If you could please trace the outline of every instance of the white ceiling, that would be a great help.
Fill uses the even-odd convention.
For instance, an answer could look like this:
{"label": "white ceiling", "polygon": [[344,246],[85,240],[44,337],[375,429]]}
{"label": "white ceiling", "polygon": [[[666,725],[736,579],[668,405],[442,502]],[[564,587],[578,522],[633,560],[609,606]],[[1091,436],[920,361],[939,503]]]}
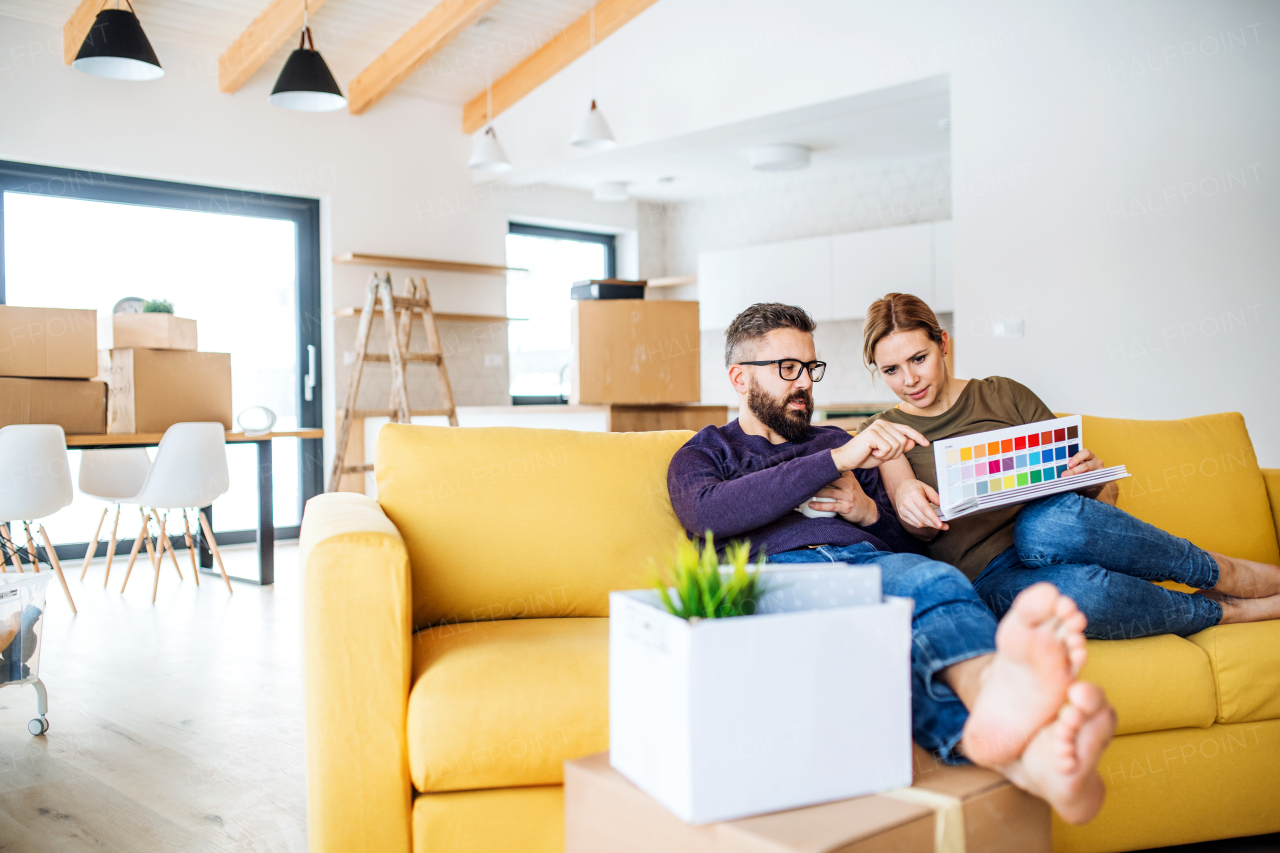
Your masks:
{"label": "white ceiling", "polygon": [[[488,37],[471,27],[416,71],[395,91],[461,105],[485,89],[485,40],[492,44],[494,78],[500,76],[589,10],[590,0],[502,0],[486,14],[494,21]],[[328,0],[310,19],[316,43],[343,88],[363,69],[436,5],[439,0]],[[166,45],[216,59],[265,8],[270,0],[133,0],[133,5],[163,65]],[[77,7],[79,0],[0,0],[0,16],[61,28]],[[256,73],[273,79],[297,41],[290,41]]]}
{"label": "white ceiling", "polygon": [[[625,181],[632,198],[665,201],[722,196],[791,180],[815,181],[845,175],[877,164],[946,153],[950,151],[950,98],[948,77],[942,76],[728,125],[680,137],[576,157],[549,170],[508,172],[506,182],[523,185],[545,184],[590,191],[600,182]],[[747,148],[772,143],[796,143],[812,148],[811,166],[788,172],[758,172],[748,167]]]}

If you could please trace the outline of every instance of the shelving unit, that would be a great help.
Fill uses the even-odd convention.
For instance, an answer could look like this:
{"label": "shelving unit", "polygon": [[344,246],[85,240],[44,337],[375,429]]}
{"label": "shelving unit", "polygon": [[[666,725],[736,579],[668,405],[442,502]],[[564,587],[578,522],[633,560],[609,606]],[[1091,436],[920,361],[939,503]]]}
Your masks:
{"label": "shelving unit", "polygon": [[[450,322],[513,322],[524,321],[528,318],[516,318],[499,315],[456,313],[435,313],[436,321]],[[362,313],[362,307],[348,307],[335,310],[335,317],[359,317]],[[382,308],[378,308],[374,310],[375,316],[381,316]]]}
{"label": "shelving unit", "polygon": [[509,272],[529,272],[524,268],[514,268],[503,266],[452,261],[357,253],[344,253],[333,258],[334,263],[363,265],[368,266],[407,268],[411,269],[445,271],[491,275],[504,275]]}

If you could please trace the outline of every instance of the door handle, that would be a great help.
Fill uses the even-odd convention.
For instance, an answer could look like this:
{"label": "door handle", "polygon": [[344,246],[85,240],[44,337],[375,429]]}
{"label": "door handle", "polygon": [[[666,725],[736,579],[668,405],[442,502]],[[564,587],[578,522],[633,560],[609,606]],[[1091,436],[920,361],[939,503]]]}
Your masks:
{"label": "door handle", "polygon": [[316,382],[316,346],[307,344],[308,358],[308,372],[304,378],[304,401],[313,401],[313,392]]}

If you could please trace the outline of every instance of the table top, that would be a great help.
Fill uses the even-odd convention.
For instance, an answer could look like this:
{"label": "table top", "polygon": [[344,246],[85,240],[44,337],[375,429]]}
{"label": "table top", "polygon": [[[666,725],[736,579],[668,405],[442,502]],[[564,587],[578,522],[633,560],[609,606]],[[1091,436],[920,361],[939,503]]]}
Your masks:
{"label": "table top", "polygon": [[[66,435],[66,443],[68,448],[91,446],[97,448],[112,446],[139,446],[158,445],[164,433],[143,433],[141,434],[98,434]],[[228,443],[256,442],[279,438],[320,439],[325,434],[322,428],[288,431],[274,431],[260,435],[248,435],[243,432],[228,431],[225,438]]]}

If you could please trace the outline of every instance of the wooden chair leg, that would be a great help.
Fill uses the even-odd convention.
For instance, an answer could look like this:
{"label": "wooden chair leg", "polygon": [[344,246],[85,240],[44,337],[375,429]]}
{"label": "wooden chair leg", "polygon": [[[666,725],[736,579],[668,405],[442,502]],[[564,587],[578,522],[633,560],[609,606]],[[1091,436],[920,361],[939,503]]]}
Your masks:
{"label": "wooden chair leg", "polygon": [[[6,553],[0,556],[11,560],[14,567],[19,573],[23,572],[20,560],[17,553],[17,548],[12,538],[10,527],[8,523],[3,523],[0,527],[3,531],[4,542],[7,544]],[[1,564],[0,568],[4,568]],[[7,569],[3,570],[7,573]]]}
{"label": "wooden chair leg", "polygon": [[121,513],[121,506],[117,503],[112,531],[106,556],[106,561],[104,579],[104,589],[106,588],[117,543],[117,538],[118,526]]}
{"label": "wooden chair leg", "polygon": [[[153,596],[152,603],[155,603],[158,592],[158,586],[160,571],[162,567],[162,562],[163,552],[157,555],[158,545],[158,541],[154,548],[149,530],[144,544],[145,545],[152,564],[154,576],[153,589]],[[148,513],[148,523],[151,517]]]}
{"label": "wooden chair leg", "polygon": [[163,562],[163,557],[166,551],[171,555],[172,562],[180,580],[184,580],[175,554],[166,532],[167,520],[167,511],[162,518],[158,510],[153,510],[159,529],[159,537],[157,543],[160,561]]}
{"label": "wooden chair leg", "polygon": [[78,613],[73,600],[54,547],[43,524],[38,525],[39,532],[44,542],[49,560],[61,584],[69,604],[74,615]]}
{"label": "wooden chair leg", "polygon": [[198,509],[197,512],[200,524],[205,536],[209,542],[210,548],[220,569],[221,575],[228,590],[229,594],[232,594],[232,589],[211,528],[203,511]]}
{"label": "wooden chair leg", "polygon": [[24,521],[23,525],[26,535],[29,557],[33,572],[39,572],[39,562],[38,553],[32,533],[28,522]]}
{"label": "wooden chair leg", "polygon": [[82,569],[80,580],[83,581],[86,575],[98,543],[102,527],[110,507],[104,507],[103,512],[92,539],[86,552],[85,558]]}
{"label": "wooden chair leg", "polygon": [[121,593],[125,591],[131,572],[144,540],[148,533],[148,526],[149,518],[143,511],[142,518],[142,525],[132,547],[126,572],[126,576],[122,584]]}
{"label": "wooden chair leg", "polygon": [[198,588],[200,583],[198,563],[194,545],[190,530],[186,509],[182,508],[182,513],[184,524],[184,531],[186,547],[191,560],[193,575]]}

